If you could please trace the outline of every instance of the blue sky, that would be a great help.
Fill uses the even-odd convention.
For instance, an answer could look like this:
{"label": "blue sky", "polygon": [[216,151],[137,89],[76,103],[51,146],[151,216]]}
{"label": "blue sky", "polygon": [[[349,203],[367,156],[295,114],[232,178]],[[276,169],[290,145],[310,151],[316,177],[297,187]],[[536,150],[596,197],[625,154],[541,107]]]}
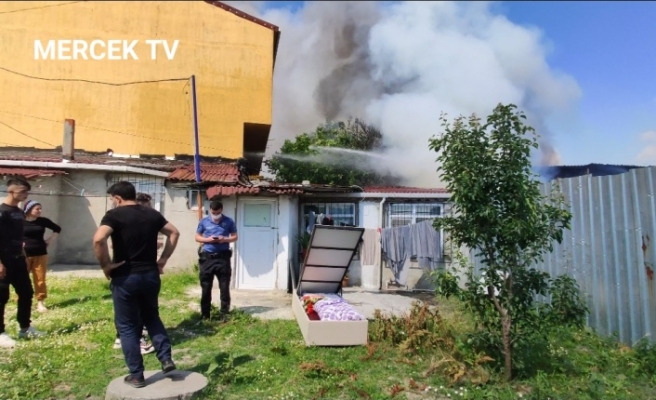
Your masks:
{"label": "blue sky", "polygon": [[[547,61],[551,67],[572,76],[577,82],[582,93],[576,112],[550,124],[554,137],[554,143],[562,158],[564,164],[574,165],[591,163],[628,164],[638,164],[637,155],[649,144],[640,140],[640,134],[647,131],[656,131],[656,2],[588,2],[527,1],[498,3],[493,7],[514,23],[538,27],[552,47]],[[302,7],[303,2],[267,2],[267,8],[281,7],[296,10]],[[656,134],[654,134],[652,161],[642,162],[656,165]]]}

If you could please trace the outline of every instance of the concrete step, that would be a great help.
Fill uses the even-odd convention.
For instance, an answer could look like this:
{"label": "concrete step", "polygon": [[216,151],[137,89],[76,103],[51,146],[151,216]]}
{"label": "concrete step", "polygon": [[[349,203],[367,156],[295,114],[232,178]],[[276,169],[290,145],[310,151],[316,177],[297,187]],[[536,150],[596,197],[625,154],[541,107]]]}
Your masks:
{"label": "concrete step", "polygon": [[200,398],[200,393],[208,384],[207,378],[198,373],[187,371],[176,370],[165,375],[160,371],[145,371],[144,376],[146,380],[146,386],[142,388],[135,388],[126,384],[124,381],[125,375],[115,379],[108,385],[106,392],[105,400],[190,400]]}

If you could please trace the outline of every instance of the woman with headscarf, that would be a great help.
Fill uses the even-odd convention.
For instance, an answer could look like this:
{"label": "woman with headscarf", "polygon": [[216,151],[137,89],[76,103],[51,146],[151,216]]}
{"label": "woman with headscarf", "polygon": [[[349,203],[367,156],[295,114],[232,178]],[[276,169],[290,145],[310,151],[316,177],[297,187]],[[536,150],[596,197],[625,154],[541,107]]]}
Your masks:
{"label": "woman with headscarf", "polygon": [[[28,270],[32,272],[35,296],[37,300],[37,311],[42,312],[48,311],[44,301],[47,297],[46,275],[48,260],[48,254],[47,249],[61,232],[61,227],[46,217],[42,217],[42,206],[38,201],[32,200],[28,200],[24,205],[23,211],[25,215],[24,226],[24,247]],[[47,228],[53,232],[47,239],[43,239]]]}

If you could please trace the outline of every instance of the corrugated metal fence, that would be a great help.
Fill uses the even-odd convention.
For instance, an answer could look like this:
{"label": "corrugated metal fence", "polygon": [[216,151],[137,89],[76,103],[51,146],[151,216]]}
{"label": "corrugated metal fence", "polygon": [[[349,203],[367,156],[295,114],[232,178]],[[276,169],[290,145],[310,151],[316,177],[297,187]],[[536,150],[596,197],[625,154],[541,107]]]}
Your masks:
{"label": "corrugated metal fence", "polygon": [[[645,336],[654,341],[652,332],[656,332],[656,304],[654,274],[654,264],[656,260],[656,180],[656,167],[635,169],[620,175],[597,177],[585,176],[560,180],[560,187],[573,215],[571,230],[565,232],[564,241],[553,250],[537,268],[547,272],[553,277],[566,273],[577,280],[587,299],[590,310],[588,325],[600,333],[607,335],[617,333],[622,342],[632,345]],[[553,183],[542,184],[542,192],[546,195],[552,190]],[[475,259],[475,267],[481,267],[480,263]]]}

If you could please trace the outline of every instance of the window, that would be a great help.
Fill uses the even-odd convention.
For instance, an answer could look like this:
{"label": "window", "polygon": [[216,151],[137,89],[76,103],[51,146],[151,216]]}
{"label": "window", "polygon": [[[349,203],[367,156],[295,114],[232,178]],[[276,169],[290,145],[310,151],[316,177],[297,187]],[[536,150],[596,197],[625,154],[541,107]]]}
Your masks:
{"label": "window", "polygon": [[394,203],[389,205],[387,226],[393,228],[421,222],[427,220],[431,220],[442,216],[442,204],[434,203]]}
{"label": "window", "polygon": [[[198,196],[199,190],[195,189],[196,190],[192,189],[193,190],[188,190],[187,195],[187,204],[189,209],[192,210],[198,210]],[[201,191],[201,199],[205,199],[205,193]],[[205,201],[202,202],[205,203]]]}
{"label": "window", "polygon": [[[331,216],[334,221],[334,226],[356,226],[356,203],[307,203],[302,205],[302,214],[301,219],[302,227],[302,231],[306,230],[309,223],[309,217],[310,211],[314,211],[317,217],[321,214]],[[321,223],[321,221],[316,221],[316,223]]]}
{"label": "window", "polygon": [[164,206],[164,198],[166,191],[162,178],[158,178],[146,175],[117,175],[112,176],[109,185],[122,181],[128,181],[134,185],[137,193],[145,193],[151,196],[151,204],[153,208],[160,212],[164,212],[163,208]]}

